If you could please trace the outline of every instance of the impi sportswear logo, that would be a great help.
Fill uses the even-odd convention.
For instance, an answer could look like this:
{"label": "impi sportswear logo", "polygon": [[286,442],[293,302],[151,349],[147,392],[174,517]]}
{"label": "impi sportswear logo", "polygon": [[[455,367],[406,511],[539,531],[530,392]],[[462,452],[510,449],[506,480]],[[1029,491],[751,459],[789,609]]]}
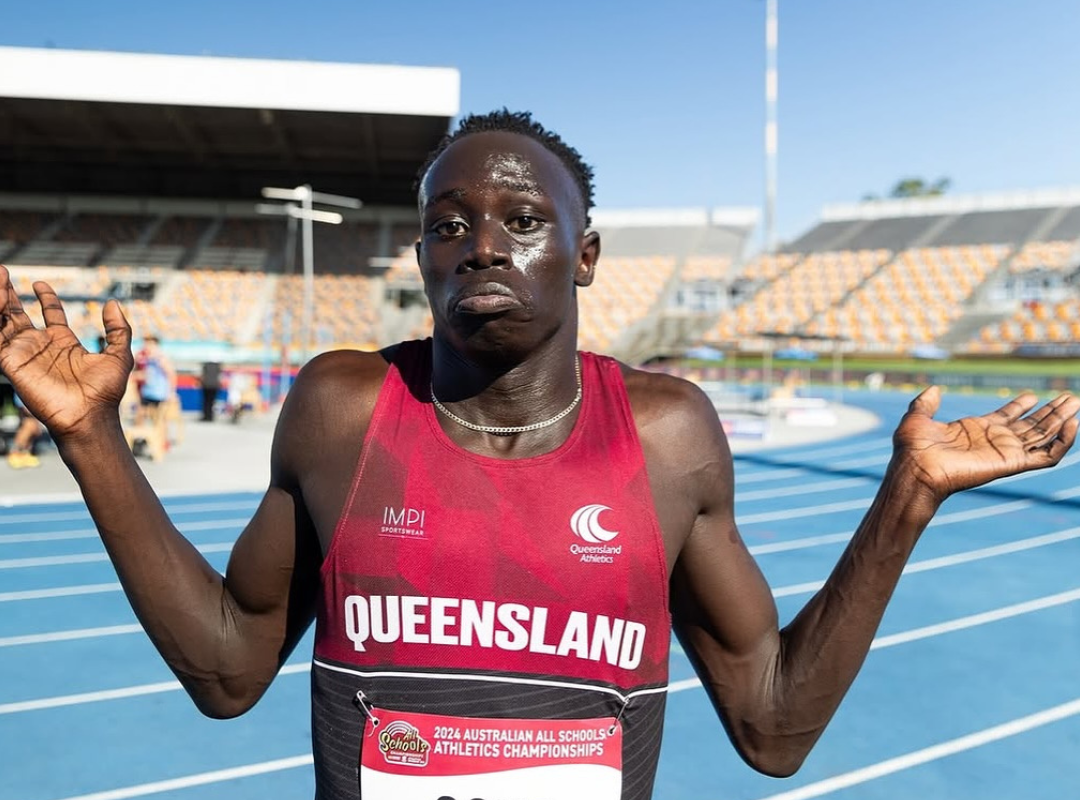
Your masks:
{"label": "impi sportswear logo", "polygon": [[395,538],[414,539],[423,539],[426,533],[424,528],[426,513],[423,509],[403,507],[399,510],[391,506],[386,506],[383,511],[382,524],[379,531],[379,535]]}
{"label": "impi sportswear logo", "polygon": [[583,545],[572,543],[569,548],[571,554],[578,556],[581,563],[614,563],[614,558],[621,554],[622,546],[608,544],[619,535],[619,531],[605,529],[600,520],[600,515],[606,511],[611,511],[610,507],[599,504],[590,504],[577,509],[570,518],[570,527],[576,537],[589,544]]}

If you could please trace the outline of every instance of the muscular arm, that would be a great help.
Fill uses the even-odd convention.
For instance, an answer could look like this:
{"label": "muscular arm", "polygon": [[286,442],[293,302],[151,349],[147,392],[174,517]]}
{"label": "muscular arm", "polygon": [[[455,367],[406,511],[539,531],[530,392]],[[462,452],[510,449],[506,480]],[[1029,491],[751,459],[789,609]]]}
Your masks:
{"label": "muscular arm", "polygon": [[58,438],[60,453],[76,479],[134,611],[160,653],[203,712],[214,717],[232,717],[250,708],[265,690],[312,619],[320,552],[318,541],[296,478],[300,457],[293,429],[303,426],[317,400],[308,380],[300,379],[281,413],[272,451],[271,483],[259,506],[234,547],[225,578],[175,528],[125,444],[118,418],[112,413],[92,428],[93,433]]}
{"label": "muscular arm", "polygon": [[908,557],[931,516],[928,510],[913,511],[915,497],[903,478],[890,471],[869,510],[827,581],[787,626],[779,628],[776,607],[769,588],[738,533],[732,514],[732,483],[729,466],[714,465],[702,482],[712,485],[711,498],[699,514],[671,575],[673,626],[691,658],[738,752],[751,766],[770,775],[786,776],[795,772],[827,726],[861,666]]}
{"label": "muscular arm", "polygon": [[[1076,434],[1076,399],[1060,400],[1055,408],[1031,415],[1040,419],[1028,435],[1029,459],[986,468],[984,452],[948,443],[956,452],[944,458],[927,455],[943,449],[938,433],[955,434],[956,422],[946,426],[930,420],[934,408],[913,407],[897,432],[897,447],[875,499],[825,584],[787,626],[781,629],[771,592],[738,533],[733,514],[734,488],[731,456],[712,404],[696,389],[673,381],[660,388],[665,414],[644,408],[642,434],[661,516],[668,537],[673,625],[739,753],[751,766],[770,775],[787,776],[797,770],[835,712],[861,666],[910,553],[942,500],[950,493],[1014,471],[1052,465],[1064,455]],[[1014,443],[992,424],[980,432],[996,449],[1007,452]],[[1019,418],[1032,404],[1027,401],[1003,413],[1003,418]],[[978,426],[971,424],[970,439],[979,439]],[[937,475],[929,474],[932,465],[943,467]]]}
{"label": "muscular arm", "polygon": [[203,712],[218,717],[236,716],[254,705],[313,618],[321,558],[340,511],[386,366],[383,355],[341,352],[321,356],[305,366],[282,411],[272,447],[270,485],[256,513],[235,544],[225,577],[221,576],[175,528],[125,443],[118,410],[133,363],[130,347],[132,331],[118,304],[111,300],[103,309],[106,345],[102,353],[88,353],[68,326],[62,304],[46,282],[34,283],[46,327],[34,327],[4,267],[0,266],[0,371],[9,378],[30,411],[48,427],[63,458],[76,479],[131,604],[154,644]]}

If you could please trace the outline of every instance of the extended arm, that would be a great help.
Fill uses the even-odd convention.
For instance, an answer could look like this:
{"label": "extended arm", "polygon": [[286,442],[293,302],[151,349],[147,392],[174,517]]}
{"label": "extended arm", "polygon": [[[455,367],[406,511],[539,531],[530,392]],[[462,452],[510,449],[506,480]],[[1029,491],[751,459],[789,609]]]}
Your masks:
{"label": "extended arm", "polygon": [[35,284],[47,326],[35,329],[24,312],[5,269],[0,266],[0,369],[11,381],[32,413],[47,425],[64,460],[77,481],[132,606],[151,639],[204,713],[214,716],[234,716],[256,702],[312,618],[320,550],[295,479],[293,438],[281,434],[303,413],[305,389],[295,386],[296,402],[283,411],[272,457],[272,483],[257,511],[234,548],[224,579],[175,528],[125,443],[117,409],[133,361],[130,350],[131,330],[115,300],[103,310],[107,344],[103,354],[88,353],[68,328],[62,306],[46,283]]}
{"label": "extended arm", "polygon": [[896,432],[894,454],[875,499],[826,583],[785,628],[779,630],[775,603],[734,524],[731,461],[720,431],[709,425],[710,434],[695,437],[706,449],[694,452],[694,462],[704,465],[690,476],[701,492],[701,508],[672,573],[673,622],[740,754],[755,768],[778,777],[793,774],[817,741],[861,667],[889,600],[915,544],[941,502],[950,494],[1008,474],[1057,464],[1076,436],[1077,399],[1065,395],[1026,417],[1036,398],[1023,396],[992,414],[946,424],[933,421],[939,398],[935,388],[916,399]]}

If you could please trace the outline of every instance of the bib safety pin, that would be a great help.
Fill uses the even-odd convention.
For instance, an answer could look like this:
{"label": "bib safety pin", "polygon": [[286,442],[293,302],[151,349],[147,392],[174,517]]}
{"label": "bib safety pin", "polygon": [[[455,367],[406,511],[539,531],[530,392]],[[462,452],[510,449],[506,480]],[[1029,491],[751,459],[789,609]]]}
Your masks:
{"label": "bib safety pin", "polygon": [[380,723],[379,719],[374,713],[374,708],[368,700],[362,690],[357,690],[354,701],[364,715],[371,719],[373,727],[378,727]]}
{"label": "bib safety pin", "polygon": [[621,706],[608,731],[608,735],[614,735],[628,706],[629,702],[629,698],[623,698]]}

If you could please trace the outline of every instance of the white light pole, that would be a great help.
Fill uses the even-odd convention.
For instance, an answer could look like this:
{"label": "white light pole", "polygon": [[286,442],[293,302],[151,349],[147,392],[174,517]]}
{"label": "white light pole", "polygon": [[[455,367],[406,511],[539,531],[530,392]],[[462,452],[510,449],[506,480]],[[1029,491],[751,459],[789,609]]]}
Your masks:
{"label": "white light pole", "polygon": [[778,82],[777,54],[778,40],[778,0],[766,0],[766,63],[765,86],[766,115],[765,124],[765,195],[764,244],[766,252],[773,253],[776,247],[776,218],[778,129],[777,112]]}
{"label": "white light pole", "polygon": [[290,201],[281,205],[260,204],[255,207],[259,213],[287,215],[292,218],[300,220],[302,224],[303,290],[301,333],[301,363],[306,363],[309,356],[313,320],[314,288],[313,241],[313,221],[339,225],[344,219],[340,213],[313,209],[313,203],[317,203],[347,208],[359,208],[363,205],[359,199],[313,191],[310,185],[306,184],[292,189],[272,187],[264,187],[261,191],[263,198]]}

